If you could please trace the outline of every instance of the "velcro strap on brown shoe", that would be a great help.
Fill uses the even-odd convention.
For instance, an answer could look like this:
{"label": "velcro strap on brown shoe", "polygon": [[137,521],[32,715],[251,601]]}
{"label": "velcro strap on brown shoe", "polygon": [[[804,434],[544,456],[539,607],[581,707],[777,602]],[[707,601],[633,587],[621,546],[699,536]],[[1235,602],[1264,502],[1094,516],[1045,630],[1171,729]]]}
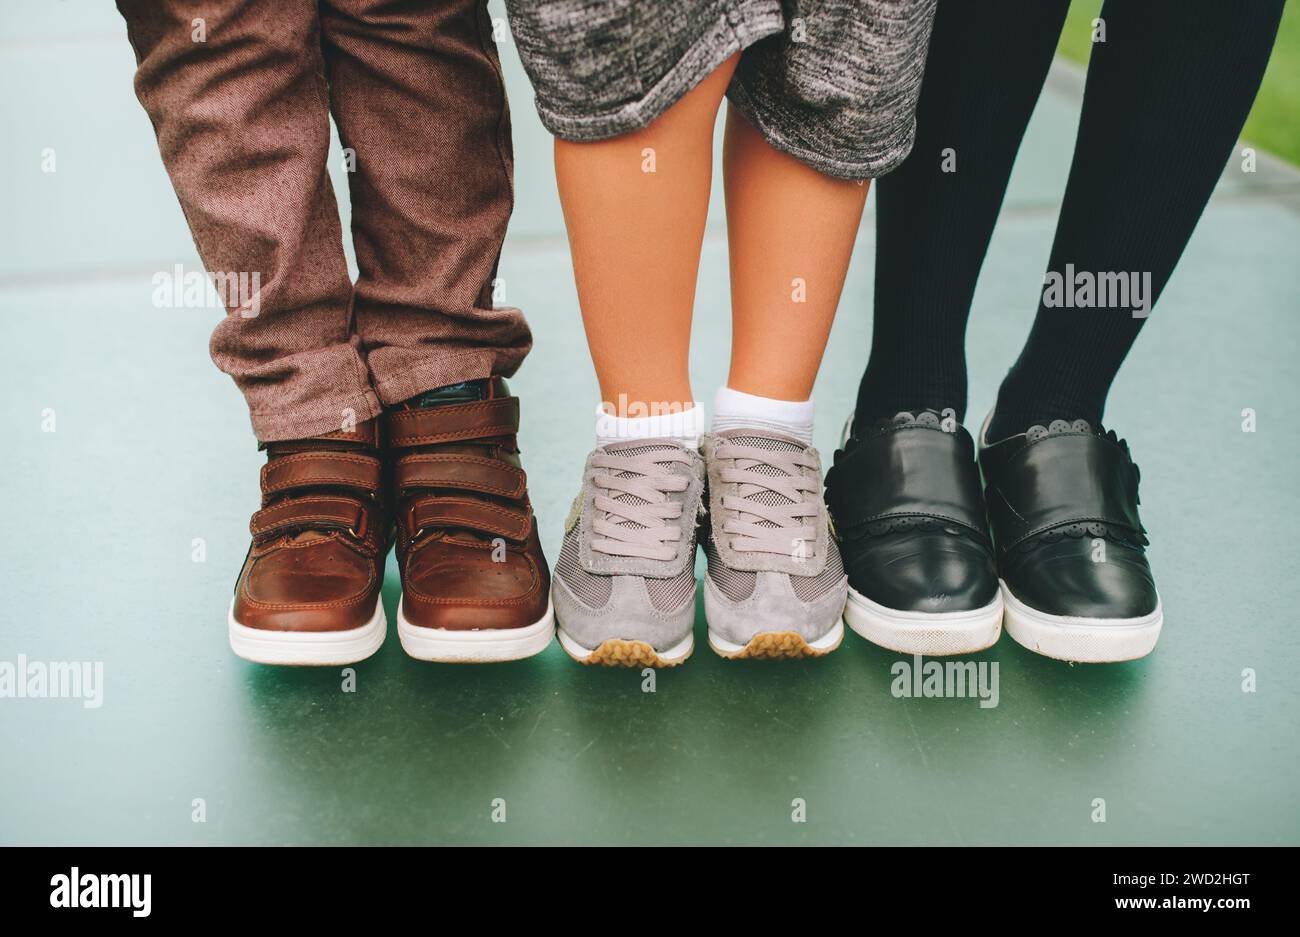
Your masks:
{"label": "velcro strap on brown shoe", "polygon": [[315,451],[353,451],[365,448],[373,449],[379,446],[379,422],[376,418],[357,424],[350,429],[341,429],[311,437],[263,443],[259,446],[275,456],[289,455]]}
{"label": "velcro strap on brown shoe", "polygon": [[471,498],[435,497],[416,501],[408,511],[408,524],[413,537],[428,528],[460,528],[500,535],[516,541],[523,541],[531,530],[531,511],[527,509],[502,506]]}
{"label": "velcro strap on brown shoe", "polygon": [[315,440],[319,440],[349,442],[371,447],[375,447],[379,444],[378,420],[371,419],[356,424],[350,429],[341,429],[311,438]]}
{"label": "velcro strap on brown shoe", "polygon": [[396,466],[395,485],[399,492],[417,488],[448,488],[480,492],[512,499],[522,498],[526,492],[526,477],[523,470],[501,460],[454,453],[417,453],[402,457]]}
{"label": "velcro strap on brown shoe", "polygon": [[252,536],[259,538],[279,531],[291,529],[337,529],[346,531],[359,538],[366,535],[366,512],[364,506],[356,501],[347,498],[324,496],[310,496],[284,500],[256,512],[249,523]]}
{"label": "velcro strap on brown shoe", "polygon": [[315,451],[275,458],[262,467],[261,481],[263,493],[270,495],[297,488],[327,486],[338,486],[352,488],[368,493],[377,493],[381,488],[382,469],[380,460],[375,457],[358,453]]}
{"label": "velcro strap on brown shoe", "polygon": [[502,397],[489,400],[444,405],[430,408],[392,411],[386,415],[389,442],[391,446],[402,447],[439,444],[466,440],[515,435],[519,426],[519,400],[515,397]]}

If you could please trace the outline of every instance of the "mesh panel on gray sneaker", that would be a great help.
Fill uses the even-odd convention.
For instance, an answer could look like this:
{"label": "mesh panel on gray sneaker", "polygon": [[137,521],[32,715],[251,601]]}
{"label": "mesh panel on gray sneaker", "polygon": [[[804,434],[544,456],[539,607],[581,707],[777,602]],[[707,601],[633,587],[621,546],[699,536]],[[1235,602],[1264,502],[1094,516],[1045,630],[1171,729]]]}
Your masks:
{"label": "mesh panel on gray sneaker", "polygon": [[566,535],[555,568],[555,574],[576,597],[590,608],[601,608],[607,604],[612,593],[612,581],[610,577],[591,575],[579,563],[579,549],[578,536],[579,528],[576,524]]}
{"label": "mesh panel on gray sneaker", "polygon": [[763,449],[768,449],[778,451],[802,451],[802,445],[789,441],[768,436],[746,436],[737,434],[727,437],[732,441],[740,445]]}
{"label": "mesh panel on gray sneaker", "polygon": [[694,593],[695,580],[693,567],[688,567],[683,573],[667,579],[645,578],[643,581],[652,604],[658,611],[665,612],[677,609]]}
{"label": "mesh panel on gray sneaker", "polygon": [[793,590],[803,602],[813,602],[830,593],[839,583],[845,573],[841,556],[837,546],[833,540],[828,540],[828,553],[827,560],[822,572],[816,576],[803,576],[791,575],[790,579]]}
{"label": "mesh panel on gray sneaker", "polygon": [[[672,451],[680,447],[673,445],[657,443],[642,443],[637,445],[617,444],[605,446],[607,452],[630,456],[634,456],[653,452]],[[674,463],[669,462],[661,464],[670,465]]]}
{"label": "mesh panel on gray sneaker", "polygon": [[732,569],[724,564],[714,544],[710,538],[705,544],[705,551],[707,562],[707,574],[717,588],[731,601],[742,601],[752,595],[757,583],[757,573],[753,571]]}

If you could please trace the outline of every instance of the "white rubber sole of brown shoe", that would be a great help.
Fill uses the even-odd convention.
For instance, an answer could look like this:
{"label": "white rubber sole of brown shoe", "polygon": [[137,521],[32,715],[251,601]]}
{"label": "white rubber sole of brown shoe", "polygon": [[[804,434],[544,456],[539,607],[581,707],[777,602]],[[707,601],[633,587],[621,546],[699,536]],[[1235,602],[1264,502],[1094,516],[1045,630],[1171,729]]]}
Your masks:
{"label": "white rubber sole of brown shoe", "polygon": [[403,649],[410,657],[423,661],[449,663],[484,663],[503,662],[527,658],[543,652],[550,644],[555,632],[553,608],[549,602],[545,615],[534,624],[512,629],[453,630],[430,628],[412,625],[405,619],[400,600],[397,615],[397,631]]}
{"label": "white rubber sole of brown shoe", "polygon": [[230,647],[237,656],[255,663],[286,666],[339,666],[359,662],[371,656],[382,646],[387,630],[387,621],[381,600],[376,602],[376,610],[370,621],[354,629],[322,632],[277,631],[247,627],[236,621],[233,614],[233,599],[227,616]]}
{"label": "white rubber sole of brown shoe", "polygon": [[850,588],[844,617],[851,629],[870,642],[886,649],[901,653],[937,656],[974,653],[987,649],[997,642],[1001,634],[1004,615],[1004,603],[1000,592],[986,607],[965,611],[932,613],[892,609],[875,602]]}

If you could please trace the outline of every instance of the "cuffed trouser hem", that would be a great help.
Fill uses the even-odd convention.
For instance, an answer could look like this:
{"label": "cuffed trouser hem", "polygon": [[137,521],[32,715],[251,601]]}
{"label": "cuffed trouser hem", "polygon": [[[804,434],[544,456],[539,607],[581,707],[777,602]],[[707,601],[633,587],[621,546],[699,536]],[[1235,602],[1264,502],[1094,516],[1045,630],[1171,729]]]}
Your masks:
{"label": "cuffed trouser hem", "polygon": [[665,75],[651,89],[636,100],[621,104],[614,110],[596,113],[565,112],[549,106],[539,97],[535,105],[542,123],[553,135],[572,142],[591,142],[610,138],[644,128],[661,115],[731,57],[765,37],[783,31],[785,22],[778,10],[767,13],[751,13],[733,25],[726,16],[720,16],[687,50]]}
{"label": "cuffed trouser hem", "polygon": [[379,373],[372,366],[378,398],[384,406],[393,406],[427,391],[465,381],[478,380],[500,375],[508,377],[514,373],[527,350],[520,352],[497,348],[481,348],[438,353],[437,359],[423,361],[417,364]]}
{"label": "cuffed trouser hem", "polygon": [[267,442],[307,438],[341,430],[374,418],[382,412],[382,407],[376,394],[370,388],[352,394],[296,406],[291,410],[249,411],[255,435],[260,442]]}

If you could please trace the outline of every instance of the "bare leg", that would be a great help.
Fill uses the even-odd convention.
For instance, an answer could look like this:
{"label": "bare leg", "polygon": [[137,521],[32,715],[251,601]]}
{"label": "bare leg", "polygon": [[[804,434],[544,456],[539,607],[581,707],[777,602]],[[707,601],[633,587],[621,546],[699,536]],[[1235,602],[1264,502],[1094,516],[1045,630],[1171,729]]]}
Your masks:
{"label": "bare leg", "polygon": [[556,177],[567,226],[583,320],[603,399],[616,405],[623,394],[630,403],[688,403],[693,400],[688,373],[688,356],[693,304],[711,180],[712,138],[718,108],[737,61],[731,58],[645,129],[605,141],[577,143],[555,140]]}
{"label": "bare leg", "polygon": [[729,388],[751,394],[790,402],[809,399],[838,303],[870,183],[846,181],[826,176],[768,145],[761,135],[737,112],[729,110],[725,136],[724,169],[730,260],[733,333]]}

